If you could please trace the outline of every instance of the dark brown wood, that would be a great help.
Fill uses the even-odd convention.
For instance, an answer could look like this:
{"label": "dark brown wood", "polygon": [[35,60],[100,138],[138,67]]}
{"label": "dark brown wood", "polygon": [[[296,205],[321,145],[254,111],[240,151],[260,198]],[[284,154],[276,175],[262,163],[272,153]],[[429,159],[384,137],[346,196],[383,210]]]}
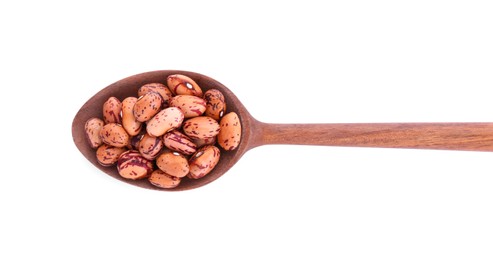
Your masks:
{"label": "dark brown wood", "polygon": [[261,133],[258,137],[257,144],[293,144],[362,147],[399,148],[455,150],[476,151],[493,151],[493,123],[391,123],[341,124],[271,124],[259,123],[257,127]]}
{"label": "dark brown wood", "polygon": [[[233,167],[238,160],[249,150],[260,145],[279,144],[321,145],[336,146],[373,147],[458,150],[481,151],[493,151],[493,123],[387,123],[365,124],[269,124],[260,122],[253,118],[235,95],[221,83],[207,76],[193,72],[174,70],[162,70],[143,73],[128,77],[118,81],[106,87],[92,97],[83,105],[75,116],[72,125],[72,135],[75,144],[80,151],[92,164],[103,172],[114,178],[132,185],[144,188],[162,191],[179,191],[197,188],[216,180]],[[171,189],[161,189],[152,185],[146,180],[135,181],[122,178],[118,173],[116,167],[103,167],[96,161],[95,150],[91,148],[85,137],[84,124],[90,117],[97,117],[102,118],[102,105],[109,97],[114,96],[121,100],[129,96],[135,96],[139,87],[147,83],[157,82],[166,83],[166,76],[177,73],[187,75],[195,80],[204,92],[212,88],[220,90],[225,96],[228,112],[233,111],[239,115],[242,127],[242,139],[237,149],[233,151],[225,151],[221,148],[221,159],[212,172],[200,179],[196,180],[184,178],[178,187]]]}

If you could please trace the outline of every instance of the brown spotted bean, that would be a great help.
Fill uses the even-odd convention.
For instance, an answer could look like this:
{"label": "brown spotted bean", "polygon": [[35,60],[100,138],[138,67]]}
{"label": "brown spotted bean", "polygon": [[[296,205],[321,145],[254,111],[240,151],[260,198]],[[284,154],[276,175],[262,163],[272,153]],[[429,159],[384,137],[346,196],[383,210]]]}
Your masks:
{"label": "brown spotted bean", "polygon": [[163,135],[163,138],[164,144],[167,148],[185,155],[189,155],[195,152],[196,150],[196,146],[194,142],[186,135],[176,130],[173,130]]}
{"label": "brown spotted bean", "polygon": [[169,152],[164,152],[159,155],[156,159],[156,163],[157,167],[167,174],[176,177],[180,178],[186,176],[189,172],[189,165],[186,157],[177,152],[167,151]]}
{"label": "brown spotted bean", "polygon": [[149,120],[160,111],[162,104],[162,98],[160,94],[156,92],[149,92],[139,97],[134,106],[134,115],[136,120],[140,122],[145,122]]}
{"label": "brown spotted bean", "polygon": [[153,117],[147,124],[147,133],[152,136],[158,137],[162,135],[167,132],[180,127],[184,119],[183,112],[179,109],[175,107],[170,107],[162,110]]}
{"label": "brown spotted bean", "polygon": [[174,74],[176,75],[171,75],[167,77],[167,81],[168,87],[174,95],[192,95],[200,97],[202,97],[203,93],[201,89],[197,83],[194,80],[187,76],[178,74]]}
{"label": "brown spotted bean", "polygon": [[160,188],[173,188],[179,185],[181,179],[177,177],[164,173],[162,170],[158,169],[154,171],[153,171],[149,177],[149,181],[151,184],[156,186]]}
{"label": "brown spotted bean", "polygon": [[155,137],[148,135],[150,134],[145,134],[139,142],[138,149],[142,156],[147,159],[150,160],[154,160],[161,151],[164,146],[163,141],[160,137]]}
{"label": "brown spotted bean", "polygon": [[85,122],[85,129],[86,137],[92,149],[98,148],[103,142],[100,136],[100,132],[104,124],[103,120],[102,120],[98,118],[92,118]]}
{"label": "brown spotted bean", "polygon": [[172,107],[176,107],[180,109],[181,109],[184,114],[184,118],[188,118],[195,117],[202,115],[206,110],[206,104],[205,100],[201,98],[196,96],[186,95],[178,95],[173,97],[170,101],[169,105]]}
{"label": "brown spotted bean", "polygon": [[97,149],[96,154],[97,162],[103,166],[109,166],[114,165],[117,161],[120,155],[126,151],[128,150],[124,147],[114,147],[106,144],[103,144]]}
{"label": "brown spotted bean", "polygon": [[110,123],[103,126],[100,132],[100,136],[102,141],[107,144],[116,147],[124,147],[130,144],[130,138],[128,134],[125,130],[120,124],[114,123]]}
{"label": "brown spotted bean", "polygon": [[159,83],[147,83],[149,84],[142,85],[138,90],[138,95],[139,97],[144,95],[150,92],[156,92],[160,94],[162,98],[162,100],[163,108],[167,107],[169,103],[169,101],[172,97],[173,95],[169,88],[164,85],[165,84]]}
{"label": "brown spotted bean", "polygon": [[118,160],[117,169],[119,173],[123,178],[136,180],[144,178],[148,176],[153,170],[153,165],[152,161],[145,158],[136,150],[130,150],[121,154]]}
{"label": "brown spotted bean", "polygon": [[216,146],[208,145],[210,146],[205,146],[199,149],[196,153],[191,156],[189,160],[189,164],[190,168],[188,176],[193,179],[201,178],[208,174],[216,166],[219,161],[220,157],[220,151]]}
{"label": "brown spotted bean", "polygon": [[206,106],[205,115],[211,117],[216,120],[219,121],[220,119],[224,114],[226,110],[226,104],[224,96],[219,90],[215,89],[210,89],[204,93],[204,98],[206,102]]}
{"label": "brown spotted bean", "polygon": [[201,139],[213,137],[217,135],[220,131],[220,127],[217,121],[210,117],[204,116],[200,116],[189,119],[185,121],[183,126],[183,130],[185,134],[192,138],[201,138]]}
{"label": "brown spotted bean", "polygon": [[218,144],[225,150],[233,150],[237,148],[240,142],[241,138],[241,126],[240,121],[238,115],[234,112],[230,112],[223,117],[220,122],[220,131],[217,137]]}
{"label": "brown spotted bean", "polygon": [[138,134],[140,132],[142,128],[142,122],[138,121],[135,117],[133,111],[134,111],[134,107],[137,100],[137,98],[135,97],[126,97],[122,102],[122,125],[127,132],[130,136],[134,136]]}
{"label": "brown spotted bean", "polygon": [[112,123],[121,123],[121,116],[122,104],[118,98],[114,97],[110,97],[103,105],[103,120],[105,124]]}

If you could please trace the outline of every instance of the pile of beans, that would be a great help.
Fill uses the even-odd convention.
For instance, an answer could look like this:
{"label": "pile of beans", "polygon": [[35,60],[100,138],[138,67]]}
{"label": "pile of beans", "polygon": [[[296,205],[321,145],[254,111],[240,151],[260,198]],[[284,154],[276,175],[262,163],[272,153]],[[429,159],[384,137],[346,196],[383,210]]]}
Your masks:
{"label": "pile of beans", "polygon": [[198,179],[208,174],[219,162],[221,150],[229,151],[237,148],[241,138],[241,127],[238,115],[234,112],[226,113],[226,104],[223,93],[216,89],[209,89],[204,93],[198,84],[188,76],[177,74],[166,77],[166,85],[162,83],[151,83],[141,86],[135,96],[127,97],[121,101],[115,97],[108,98],[102,108],[103,118],[90,118],[85,125],[85,132],[90,146],[96,150],[96,158],[101,165],[111,167],[116,165],[119,173],[123,178],[135,180],[147,178],[151,184],[161,188],[173,188],[180,184],[181,178],[186,176],[192,179]]}

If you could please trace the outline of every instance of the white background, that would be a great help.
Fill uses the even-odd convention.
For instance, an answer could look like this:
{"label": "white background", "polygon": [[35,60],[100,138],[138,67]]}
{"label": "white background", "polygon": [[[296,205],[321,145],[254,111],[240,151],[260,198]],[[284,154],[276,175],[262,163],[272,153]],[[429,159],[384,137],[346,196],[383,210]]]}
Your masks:
{"label": "white background", "polygon": [[493,154],[476,152],[294,146],[263,146],[250,151],[222,178],[200,189],[176,193],[145,190],[118,182],[102,173],[84,159],[72,142],[71,121],[85,101],[102,88],[124,77],[151,70],[176,69],[194,71],[213,77],[231,89],[258,120],[276,123],[372,122],[493,122],[492,88],[493,84],[493,6],[490,1],[305,1],[227,1],[207,1],[114,1],[13,1],[0,3],[0,54],[2,101],[2,166],[0,184],[0,259],[283,259],[288,257],[298,259],[493,259]]}

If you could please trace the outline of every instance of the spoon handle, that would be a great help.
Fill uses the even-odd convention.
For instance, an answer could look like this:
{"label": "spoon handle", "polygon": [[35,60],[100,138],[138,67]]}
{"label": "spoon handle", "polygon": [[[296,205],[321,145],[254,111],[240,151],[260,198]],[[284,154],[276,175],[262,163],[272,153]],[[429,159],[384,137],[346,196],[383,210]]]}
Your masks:
{"label": "spoon handle", "polygon": [[257,145],[270,144],[291,144],[360,147],[403,148],[452,150],[483,151],[493,151],[493,123],[349,123],[327,124],[268,124],[259,122],[258,126]]}

